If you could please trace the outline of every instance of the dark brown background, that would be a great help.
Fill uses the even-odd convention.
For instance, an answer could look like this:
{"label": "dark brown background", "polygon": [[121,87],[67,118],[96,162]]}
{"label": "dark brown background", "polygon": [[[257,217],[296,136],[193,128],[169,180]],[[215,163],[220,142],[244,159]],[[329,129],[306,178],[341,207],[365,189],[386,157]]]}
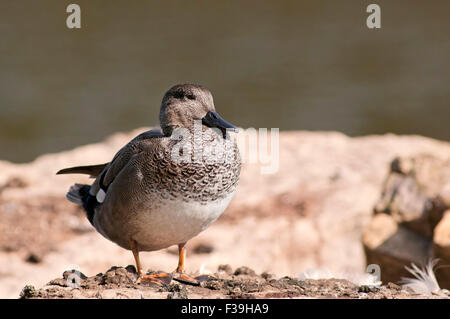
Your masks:
{"label": "dark brown background", "polygon": [[[209,86],[215,97],[216,106],[226,119],[242,127],[278,127],[284,130],[337,130],[352,135],[392,132],[406,134],[420,134],[450,141],[450,85],[450,1],[376,1],[382,8],[382,29],[370,31],[365,25],[367,5],[373,1],[138,1],[94,1],[28,0],[12,1],[0,0],[0,158],[22,162],[31,160],[39,154],[72,148],[76,145],[98,141],[115,131],[156,124],[161,97],[171,85],[181,82],[196,82]],[[66,26],[66,6],[71,3],[80,4],[82,12],[82,30],[69,30]]]}

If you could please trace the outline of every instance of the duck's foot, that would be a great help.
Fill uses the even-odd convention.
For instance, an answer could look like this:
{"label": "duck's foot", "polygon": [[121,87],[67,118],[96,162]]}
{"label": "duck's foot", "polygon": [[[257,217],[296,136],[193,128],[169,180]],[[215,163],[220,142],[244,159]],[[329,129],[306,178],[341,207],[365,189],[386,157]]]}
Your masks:
{"label": "duck's foot", "polygon": [[175,272],[171,275],[173,275],[173,279],[177,281],[182,283],[189,284],[197,286],[200,285],[200,282],[194,278],[193,277],[181,272]]}
{"label": "duck's foot", "polygon": [[169,285],[173,277],[173,274],[167,273],[159,273],[157,274],[145,275],[141,277],[138,278],[137,283],[145,282],[146,283],[151,283],[156,284],[160,286],[167,285]]}
{"label": "duck's foot", "polygon": [[197,286],[201,284],[201,283],[215,278],[211,276],[207,275],[200,275],[196,277],[193,277],[182,272],[174,272],[173,275],[173,279],[179,282],[183,283]]}

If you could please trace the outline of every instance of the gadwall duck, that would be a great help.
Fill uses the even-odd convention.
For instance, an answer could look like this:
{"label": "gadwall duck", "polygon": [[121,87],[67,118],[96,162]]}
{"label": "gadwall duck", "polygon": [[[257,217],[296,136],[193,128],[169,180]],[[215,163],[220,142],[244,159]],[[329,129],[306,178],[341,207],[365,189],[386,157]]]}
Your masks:
{"label": "gadwall duck", "polygon": [[[158,284],[167,283],[167,278],[195,284],[200,281],[184,273],[185,255],[185,246],[188,241],[211,225],[226,209],[235,192],[239,180],[241,161],[236,142],[230,135],[229,131],[237,132],[237,128],[220,117],[216,111],[210,91],[203,86],[191,84],[181,84],[173,87],[167,91],[163,98],[159,114],[161,130],[151,130],[140,134],[118,151],[111,162],[105,164],[67,168],[60,171],[56,174],[70,174],[77,173],[88,174],[96,178],[92,185],[76,184],[71,187],[67,194],[69,200],[82,206],[90,223],[101,235],[120,246],[133,252],[137,268],[138,280],[153,282]],[[174,272],[147,275],[143,275],[139,255],[139,251],[153,251],[165,248],[178,244],[179,258],[178,266]]]}

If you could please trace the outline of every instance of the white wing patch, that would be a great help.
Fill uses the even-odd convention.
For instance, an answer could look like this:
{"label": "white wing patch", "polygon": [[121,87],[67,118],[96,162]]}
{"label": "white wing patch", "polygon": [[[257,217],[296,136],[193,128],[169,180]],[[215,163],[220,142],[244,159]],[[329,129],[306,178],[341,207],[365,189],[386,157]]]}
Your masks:
{"label": "white wing patch", "polygon": [[96,198],[97,202],[101,203],[105,200],[106,194],[104,190],[102,189],[100,189],[96,195]]}

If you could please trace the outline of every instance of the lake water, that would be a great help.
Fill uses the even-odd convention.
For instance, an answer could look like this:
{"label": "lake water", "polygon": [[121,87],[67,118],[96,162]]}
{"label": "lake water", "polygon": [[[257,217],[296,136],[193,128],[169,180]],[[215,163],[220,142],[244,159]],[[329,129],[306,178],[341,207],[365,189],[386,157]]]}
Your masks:
{"label": "lake water", "polygon": [[[24,1],[10,1],[0,0],[0,158],[20,162],[30,161],[40,154],[68,149],[77,145],[95,142],[114,132],[157,124],[159,107],[162,96],[169,87],[179,82],[193,82],[205,85],[213,92],[217,109],[225,119],[241,127],[277,127],[283,130],[338,130],[350,135],[382,134],[388,132],[403,134],[419,134],[450,141],[450,1],[376,1],[381,7],[382,29],[370,31],[366,26],[366,7],[371,1],[160,1]],[[80,4],[82,13],[82,29],[72,31],[66,27],[66,6],[70,3]]]}

